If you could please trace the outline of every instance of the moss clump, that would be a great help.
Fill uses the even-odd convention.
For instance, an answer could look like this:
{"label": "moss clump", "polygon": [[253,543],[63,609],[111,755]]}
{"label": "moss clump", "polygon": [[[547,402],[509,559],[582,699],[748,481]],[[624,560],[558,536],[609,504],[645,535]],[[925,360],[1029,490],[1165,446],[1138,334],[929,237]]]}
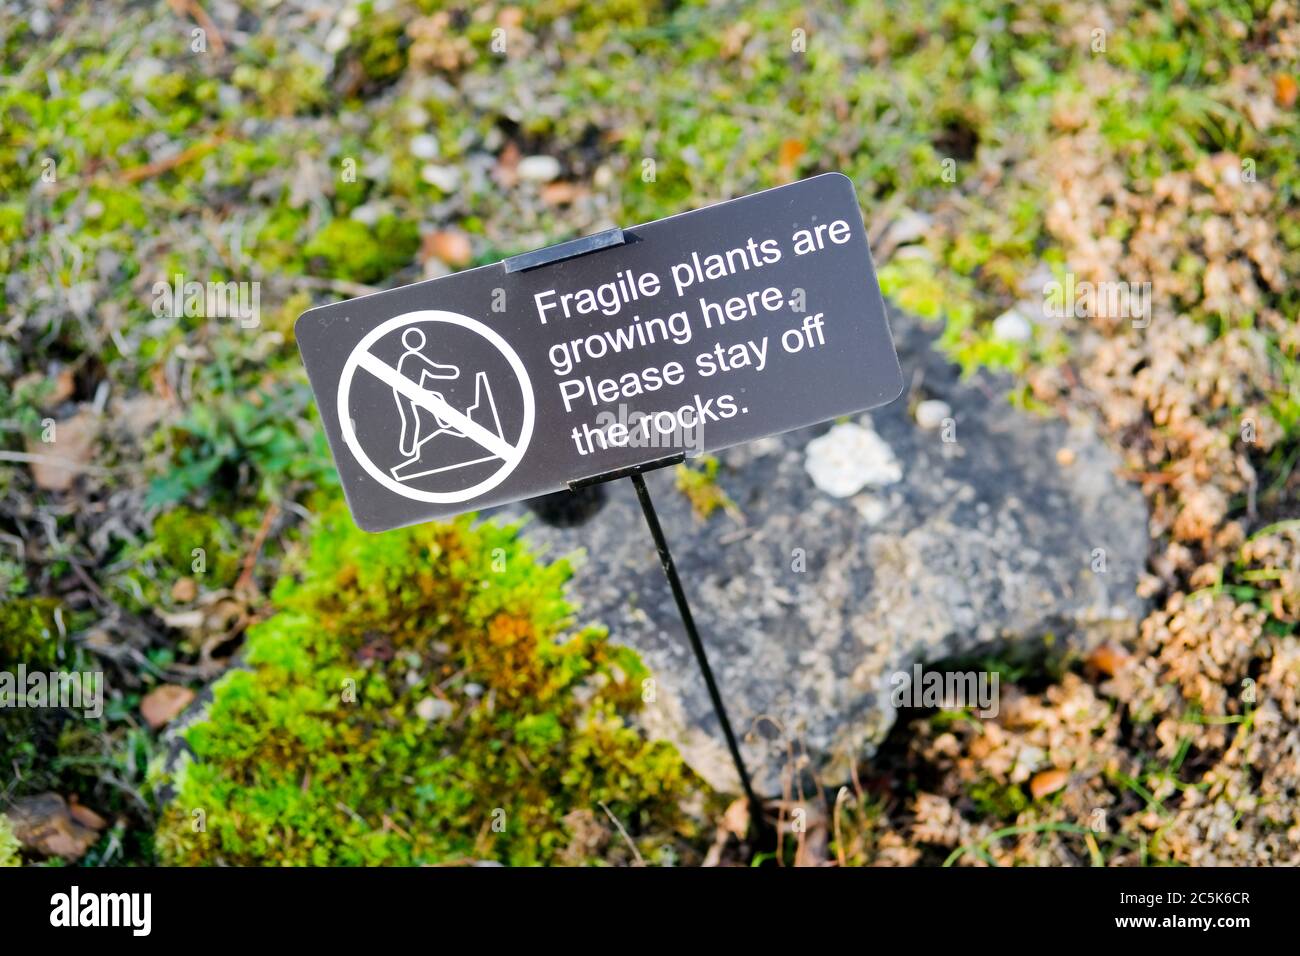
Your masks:
{"label": "moss clump", "polygon": [[[0,707],[0,779],[0,798],[49,789],[63,789],[61,754],[72,754],[74,749],[63,736],[76,724],[69,724],[67,713],[57,708],[43,707]],[[0,603],[0,669],[15,671],[20,663],[30,672],[71,671],[81,669],[82,661],[74,646],[61,635],[55,617],[59,603],[47,598],[19,598]]]}
{"label": "moss clump", "polygon": [[20,846],[7,817],[0,813],[0,867],[16,867],[21,865],[20,854]]}
{"label": "moss clump", "polygon": [[54,616],[58,606],[56,601],[46,598],[20,598],[7,600],[0,604],[0,667],[9,667],[21,662],[31,669],[49,670],[60,666],[65,647],[61,640]]}
{"label": "moss clump", "polygon": [[365,79],[363,90],[368,95],[372,95],[398,80],[406,68],[408,42],[401,17],[394,14],[375,14],[372,4],[363,4],[360,9],[361,19],[352,33],[349,53],[354,53]]}
{"label": "moss clump", "polygon": [[153,542],[156,546],[158,557],[189,571],[195,548],[203,548],[205,555],[214,560],[211,571],[220,583],[229,583],[238,565],[237,553],[230,535],[219,519],[211,514],[184,507],[179,507],[159,515],[153,526]]}
{"label": "moss clump", "polygon": [[303,251],[313,263],[315,270],[335,278],[371,283],[386,277],[411,262],[419,243],[418,229],[414,224],[385,216],[375,224],[373,230],[353,219],[334,219],[312,238]]}
{"label": "moss clump", "polygon": [[219,681],[207,715],[184,735],[195,756],[178,770],[177,791],[156,832],[160,858],[174,864],[400,865],[478,859],[524,864],[618,858],[627,851],[620,839],[589,843],[575,857],[572,821],[609,807],[646,855],[693,831],[678,805],[693,783],[678,755],[668,744],[646,742],[627,721],[638,705],[644,669],[632,651],[609,645],[599,630],[568,631],[571,611],[561,590],[572,570],[564,560],[544,565],[527,553],[514,528],[464,520],[371,536],[356,530],[340,508],[328,511],[314,534],[300,580],[284,578],[274,591],[279,613],[249,631],[246,668]]}
{"label": "moss clump", "polygon": [[694,513],[700,520],[706,520],[719,508],[734,515],[739,514],[738,508],[718,482],[719,460],[712,456],[701,456],[698,460],[698,466],[684,464],[677,466],[675,478],[676,488],[687,497]]}
{"label": "moss clump", "polygon": [[990,778],[982,778],[970,786],[969,795],[980,817],[987,819],[1002,820],[1012,820],[1030,806],[1030,801],[1021,788],[1014,784],[1002,784]]}
{"label": "moss clump", "polygon": [[166,610],[179,606],[172,589],[179,579],[189,578],[206,591],[234,587],[244,556],[232,526],[255,526],[261,517],[258,509],[241,509],[225,519],[212,512],[178,506],[161,513],[154,521],[150,535],[140,544],[124,550],[120,563],[124,568],[112,581],[123,606],[141,614],[154,609]]}

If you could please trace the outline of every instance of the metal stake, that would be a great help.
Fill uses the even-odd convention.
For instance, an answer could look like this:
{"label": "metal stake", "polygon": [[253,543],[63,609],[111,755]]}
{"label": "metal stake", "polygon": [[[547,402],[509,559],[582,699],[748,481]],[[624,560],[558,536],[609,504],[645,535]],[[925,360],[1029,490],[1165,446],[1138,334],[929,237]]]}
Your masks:
{"label": "metal stake", "polygon": [[706,684],[715,713],[721,725],[731,756],[750,806],[754,829],[758,832],[764,829],[763,806],[753,789],[748,771],[745,765],[685,595],[684,590],[641,471],[633,471],[629,476],[635,488],[645,519],[655,543],[664,573],[668,581],[694,653]]}

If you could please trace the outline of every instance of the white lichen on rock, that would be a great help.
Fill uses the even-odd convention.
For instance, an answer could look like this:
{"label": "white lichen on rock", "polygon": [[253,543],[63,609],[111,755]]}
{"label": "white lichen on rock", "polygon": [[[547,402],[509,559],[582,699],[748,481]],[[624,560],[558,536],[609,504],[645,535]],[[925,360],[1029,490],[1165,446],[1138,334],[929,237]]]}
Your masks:
{"label": "white lichen on rock", "polygon": [[844,423],[836,425],[828,432],[810,442],[806,449],[805,467],[817,488],[833,497],[842,498],[852,496],[865,487],[882,487],[900,481],[903,474],[902,468],[889,445],[877,434],[868,421],[864,424]]}

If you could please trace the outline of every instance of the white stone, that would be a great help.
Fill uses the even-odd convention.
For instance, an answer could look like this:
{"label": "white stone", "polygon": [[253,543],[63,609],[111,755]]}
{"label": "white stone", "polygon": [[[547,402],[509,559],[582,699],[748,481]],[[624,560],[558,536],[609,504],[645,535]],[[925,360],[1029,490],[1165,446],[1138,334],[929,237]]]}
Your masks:
{"label": "white stone", "polygon": [[919,241],[924,238],[932,226],[932,216],[905,208],[890,225],[887,232],[888,239],[893,245],[900,246]]}
{"label": "white stone", "polygon": [[161,60],[150,57],[146,57],[137,61],[132,68],[131,74],[133,90],[142,91],[148,90],[153,84],[155,80],[166,72],[166,66]]}
{"label": "white stone", "polygon": [[1014,307],[998,316],[993,323],[993,337],[1001,341],[1014,342],[1026,342],[1032,337],[1032,326],[1028,318],[1020,311],[1019,307]]}
{"label": "white stone", "polygon": [[342,51],[348,44],[350,37],[350,30],[342,25],[332,28],[325,40],[325,50],[332,54],[336,54]]}
{"label": "white stone", "polygon": [[421,178],[426,182],[449,194],[455,191],[460,181],[460,171],[457,167],[428,164],[421,168]]}
{"label": "white stone", "polygon": [[806,449],[805,467],[817,488],[833,497],[842,498],[852,496],[866,486],[880,487],[900,481],[904,472],[889,445],[868,425],[845,423],[834,426],[830,431],[809,443]]}
{"label": "white stone", "polygon": [[439,156],[439,144],[436,137],[427,133],[414,136],[410,142],[410,150],[413,156],[421,160],[430,160]]}
{"label": "white stone", "polygon": [[935,399],[921,401],[917,406],[915,412],[915,420],[921,428],[931,430],[941,427],[945,419],[952,417],[952,409],[946,402]]}
{"label": "white stone", "polygon": [[373,203],[366,203],[353,209],[350,214],[350,218],[368,227],[373,227],[378,222],[382,215],[383,211],[380,205]]}
{"label": "white stone", "polygon": [[521,180],[540,183],[548,182],[558,177],[561,171],[560,163],[554,157],[543,155],[535,155],[523,158],[518,164],[516,172]]}
{"label": "white stone", "polygon": [[429,722],[446,719],[452,715],[453,707],[450,703],[442,699],[430,696],[424,698],[418,702],[415,709],[418,716],[422,719]]}

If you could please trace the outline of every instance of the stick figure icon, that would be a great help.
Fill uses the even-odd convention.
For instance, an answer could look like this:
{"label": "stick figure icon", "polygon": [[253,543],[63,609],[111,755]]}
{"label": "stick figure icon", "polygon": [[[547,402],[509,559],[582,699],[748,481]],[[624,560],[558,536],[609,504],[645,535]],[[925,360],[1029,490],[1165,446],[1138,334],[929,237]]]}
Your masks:
{"label": "stick figure icon", "polygon": [[[500,420],[486,371],[478,371],[474,376],[474,401],[463,411],[452,405],[445,394],[432,385],[439,381],[454,381],[462,376],[458,365],[437,363],[423,352],[428,341],[425,331],[415,326],[404,329],[401,339],[404,350],[395,367],[398,378],[390,383],[400,419],[399,450],[405,459],[390,469],[392,477],[401,482],[502,458],[499,449],[484,457],[484,448],[469,435],[469,431],[499,439],[506,448]],[[429,444],[441,436],[447,436],[440,443]]]}
{"label": "stick figure icon", "polygon": [[[398,373],[434,395],[441,401],[446,401],[442,392],[425,386],[426,379],[439,380],[456,380],[461,374],[457,366],[436,363],[422,353],[427,341],[424,331],[414,326],[404,330],[402,341],[405,350],[397,365]],[[420,408],[413,399],[405,396],[395,387],[392,392],[401,417],[399,451],[409,459],[399,469],[419,458],[420,447],[440,434],[447,433],[457,437],[465,437],[438,413],[432,413],[438,428],[421,437]]]}

